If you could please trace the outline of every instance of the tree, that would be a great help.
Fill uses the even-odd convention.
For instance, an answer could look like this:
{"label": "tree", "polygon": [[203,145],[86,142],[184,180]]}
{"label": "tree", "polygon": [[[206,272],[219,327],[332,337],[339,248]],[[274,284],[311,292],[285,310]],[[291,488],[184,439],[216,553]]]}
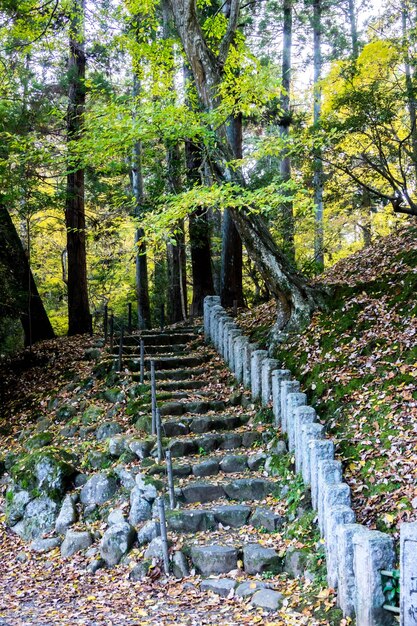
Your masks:
{"label": "tree", "polygon": [[[68,291],[68,335],[92,332],[92,323],[89,308],[86,254],[85,191],[85,175],[84,168],[79,165],[77,156],[73,156],[68,163],[65,216],[67,235],[68,273],[67,283]],[[86,96],[85,79],[86,60],[84,46],[84,22],[85,0],[73,0],[69,39],[68,79],[67,138],[70,155],[73,150],[72,145],[82,136]]]}
{"label": "tree", "polygon": [[6,268],[9,276],[12,290],[12,300],[16,311],[20,318],[24,331],[25,345],[31,345],[37,341],[54,338],[54,333],[36,286],[25,250],[10,216],[4,204],[0,203],[0,264]]}
{"label": "tree", "polygon": [[[321,148],[318,143],[314,148],[314,177],[313,181],[315,213],[315,260],[319,271],[324,268],[324,243],[323,220],[323,162],[321,152]],[[314,65],[314,101],[313,120],[314,128],[318,129],[321,117],[321,101],[322,97],[321,93],[322,55],[322,0],[313,0],[313,43]]]}
{"label": "tree", "polygon": [[[270,288],[272,294],[277,298],[279,306],[277,325],[278,329],[293,327],[305,322],[322,299],[316,289],[312,288],[302,276],[296,272],[286,258],[278,249],[262,216],[244,211],[231,208],[231,215],[250,256],[256,261],[259,271]],[[221,41],[217,55],[212,51],[208,45],[199,22],[195,0],[170,0],[176,26],[189,63],[192,70],[198,95],[203,106],[206,110],[214,112],[220,103],[218,95],[224,69],[236,32],[240,11],[240,0],[232,0],[226,31]],[[219,177],[224,181],[232,181],[243,189],[245,185],[240,168],[233,168],[229,165],[233,160],[234,153],[227,136],[225,124],[221,124],[214,130],[217,137],[215,163]]]}

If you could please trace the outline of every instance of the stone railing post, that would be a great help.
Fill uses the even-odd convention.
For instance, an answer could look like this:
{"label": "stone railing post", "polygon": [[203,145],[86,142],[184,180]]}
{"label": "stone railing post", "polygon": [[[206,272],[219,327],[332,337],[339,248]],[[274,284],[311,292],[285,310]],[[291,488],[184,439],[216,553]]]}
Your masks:
{"label": "stone railing post", "polygon": [[271,400],[272,396],[272,372],[279,367],[279,361],[275,359],[269,358],[265,358],[262,364],[261,381],[262,389],[261,393],[262,401],[263,406],[267,406]]}
{"label": "stone railing post", "polygon": [[314,408],[307,406],[299,406],[294,409],[294,430],[295,452],[295,460],[296,472],[299,473],[302,471],[302,466],[304,454],[302,446],[302,426],[314,423],[317,417]]}
{"label": "stone railing post", "polygon": [[393,614],[382,608],[385,603],[381,573],[382,570],[392,570],[395,562],[395,555],[392,537],[384,533],[372,530],[365,533],[358,533],[353,536],[354,556],[354,570],[356,582],[356,600],[355,605],[356,623],[361,626],[393,626],[396,622]]}
{"label": "stone railing post", "polygon": [[277,428],[281,426],[281,382],[285,380],[290,380],[291,376],[290,370],[280,369],[275,369],[272,373],[271,377],[272,395],[272,399],[274,418],[274,424]]}
{"label": "stone railing post", "polygon": [[354,570],[354,552],[353,539],[356,534],[361,533],[369,532],[365,526],[359,524],[349,523],[336,527],[338,560],[338,588],[337,601],[345,617],[353,618],[355,615],[356,589],[356,582]]}
{"label": "stone railing post", "polygon": [[417,522],[412,523],[403,523],[400,527],[400,607],[401,615],[400,619],[401,626],[417,626]]}
{"label": "stone railing post", "polygon": [[262,364],[264,360],[268,357],[268,352],[265,350],[256,350],[252,352],[251,359],[251,382],[252,400],[257,401],[261,399],[262,381]]}
{"label": "stone railing post", "polygon": [[311,470],[310,477],[312,506],[314,510],[318,511],[318,464],[320,460],[334,460],[334,444],[329,440],[318,439],[320,440],[311,440],[309,445],[310,449],[310,466]]}
{"label": "stone railing post", "polygon": [[248,342],[244,347],[243,364],[243,383],[246,389],[251,389],[251,358],[254,351],[258,349],[258,343],[252,343]]}
{"label": "stone railing post", "polygon": [[339,578],[338,563],[339,558],[338,551],[338,539],[337,528],[341,525],[351,524],[355,522],[355,513],[348,505],[336,505],[327,510],[326,528],[326,542],[325,544],[326,558],[327,580],[329,587],[336,589],[338,586],[338,576]]}
{"label": "stone railing post", "polygon": [[326,486],[330,485],[334,485],[342,482],[342,466],[340,461],[330,460],[319,460],[317,466],[318,475],[317,478],[317,509],[319,528],[323,537],[324,531],[324,495]]}
{"label": "stone railing post", "polygon": [[306,406],[307,401],[307,397],[305,393],[295,392],[297,393],[287,393],[286,414],[286,421],[288,437],[288,445],[290,452],[295,450],[295,409],[301,406]]}
{"label": "stone railing post", "polygon": [[305,485],[311,485],[311,453],[310,442],[314,440],[324,440],[324,427],[317,423],[312,424],[306,424],[301,427],[302,435],[301,434],[302,442],[301,448],[302,450],[302,468],[301,468],[303,479]]}
{"label": "stone railing post", "polygon": [[281,400],[281,428],[283,432],[287,432],[287,395],[291,393],[298,393],[300,390],[300,382],[293,380],[282,380],[281,383],[280,402]]}
{"label": "stone railing post", "polygon": [[204,322],[204,334],[206,342],[211,340],[210,321],[210,312],[212,307],[216,304],[220,305],[220,296],[206,296],[204,300],[203,306]]}
{"label": "stone railing post", "polygon": [[236,378],[239,383],[243,382],[244,361],[245,355],[245,351],[246,347],[249,343],[249,340],[243,335],[236,337],[234,344],[234,371]]}

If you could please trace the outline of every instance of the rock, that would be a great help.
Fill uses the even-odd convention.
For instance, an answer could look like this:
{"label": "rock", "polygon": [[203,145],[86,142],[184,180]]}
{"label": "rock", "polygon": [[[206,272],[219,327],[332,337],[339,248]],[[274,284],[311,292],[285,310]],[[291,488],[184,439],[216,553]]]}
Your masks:
{"label": "rock", "polygon": [[149,544],[144,554],[145,558],[152,559],[163,559],[163,542],[161,537],[155,537]]}
{"label": "rock", "polygon": [[64,449],[45,447],[27,454],[22,457],[10,468],[10,474],[16,484],[21,485],[24,489],[29,491],[36,490],[41,493],[55,498],[56,496],[60,495],[65,491],[69,478],[74,474],[73,459],[71,455]]}
{"label": "rock", "polygon": [[100,517],[100,513],[99,508],[96,504],[92,504],[86,506],[83,513],[83,517],[85,521],[89,520],[90,521],[96,521],[101,518]]}
{"label": "rock", "polygon": [[141,496],[150,502],[153,502],[157,497],[157,490],[154,484],[148,481],[153,479],[148,479],[147,483],[144,475],[138,474],[135,479],[136,485],[141,494]]}
{"label": "rock", "polygon": [[48,552],[58,547],[61,543],[61,539],[56,537],[51,538],[47,538],[43,539],[40,538],[33,541],[30,545],[30,550],[34,552],[41,553]]}
{"label": "rock", "polygon": [[82,418],[82,423],[85,425],[89,425],[96,422],[103,414],[103,409],[97,405],[91,404],[93,405],[88,406],[83,413]]}
{"label": "rock", "polygon": [[247,457],[242,455],[226,455],[220,463],[220,468],[223,472],[230,473],[236,473],[245,471],[247,468]]}
{"label": "rock", "polygon": [[63,534],[67,531],[70,526],[77,521],[77,513],[74,501],[74,499],[71,495],[67,495],[64,499],[58,516],[55,523],[55,529],[58,533]]}
{"label": "rock", "polygon": [[76,553],[89,547],[90,547],[93,542],[93,538],[90,532],[84,531],[74,531],[68,530],[66,534],[63,542],[61,546],[61,557],[69,557]]}
{"label": "rock", "polygon": [[99,558],[100,559],[95,559],[90,563],[89,563],[87,567],[87,571],[92,574],[95,574],[98,570],[103,568],[104,566],[105,568],[105,562],[103,559]]}
{"label": "rock", "polygon": [[57,421],[67,421],[71,418],[76,414],[76,407],[69,405],[62,405],[58,410],[56,413],[56,417]]}
{"label": "rock", "polygon": [[181,551],[177,551],[173,553],[172,562],[172,567],[173,575],[178,579],[183,578],[189,576],[189,569],[187,559],[185,555]]}
{"label": "rock", "polygon": [[168,402],[163,404],[160,408],[160,412],[161,416],[165,416],[169,415],[174,416],[181,416],[184,412],[184,407],[183,403],[179,402]]}
{"label": "rock", "polygon": [[284,562],[283,570],[287,573],[290,577],[295,578],[303,576],[306,564],[306,557],[305,553],[290,546],[287,550]]}
{"label": "rock", "polygon": [[238,505],[225,505],[214,508],[213,511],[216,522],[220,522],[224,526],[230,526],[236,528],[243,526],[247,523],[251,510],[250,506]]}
{"label": "rock", "polygon": [[262,442],[262,433],[255,431],[248,431],[243,434],[242,439],[242,445],[247,448],[249,448],[253,447],[255,443],[258,443]]}
{"label": "rock", "polygon": [[193,546],[191,549],[191,557],[192,561],[199,573],[205,576],[216,574],[226,573],[237,568],[237,550],[233,548],[219,545],[209,545],[207,546]]}
{"label": "rock", "polygon": [[111,567],[119,563],[121,559],[130,549],[135,539],[136,533],[133,527],[125,521],[124,523],[116,524],[110,527],[104,534],[100,546],[100,553],[107,566]]}
{"label": "rock", "polygon": [[125,518],[124,514],[122,509],[115,509],[109,514],[108,519],[108,524],[111,525],[123,523],[126,521]]}
{"label": "rock", "polygon": [[208,459],[192,466],[192,472],[195,476],[202,477],[218,474],[219,470],[219,462],[215,459]]}
{"label": "rock", "polygon": [[236,433],[227,433],[222,436],[222,442],[219,448],[226,450],[236,449],[242,445],[242,435]]}
{"label": "rock", "polygon": [[201,582],[200,589],[202,591],[210,591],[222,597],[228,597],[231,591],[235,588],[237,584],[234,580],[226,578],[222,578],[220,579],[208,579]]}
{"label": "rock", "polygon": [[237,479],[228,484],[224,485],[224,490],[230,499],[239,500],[260,500],[265,498],[267,494],[271,492],[272,488],[272,483],[263,479],[252,478],[250,479]]}
{"label": "rock", "polygon": [[101,355],[101,351],[97,348],[92,347],[86,349],[83,356],[84,360],[93,361],[95,361],[99,359]]}
{"label": "rock", "polygon": [[213,501],[224,497],[224,490],[222,486],[210,483],[200,482],[195,482],[182,488],[182,495],[186,502],[199,502],[203,503]]}
{"label": "rock", "polygon": [[118,434],[122,433],[122,428],[118,423],[113,421],[108,421],[110,422],[105,422],[100,425],[96,430],[96,440],[101,441]]}
{"label": "rock", "polygon": [[150,560],[142,560],[141,562],[137,563],[129,573],[129,580],[136,582],[142,580],[148,576],[149,571],[152,564]]}
{"label": "rock", "polygon": [[132,526],[138,526],[140,523],[151,519],[152,515],[152,508],[150,502],[143,497],[143,492],[136,485],[132,490],[130,496],[130,506],[129,521]]}
{"label": "rock", "polygon": [[166,517],[168,529],[177,532],[194,533],[207,530],[214,528],[214,519],[212,511],[197,510],[166,510]]}
{"label": "rock", "polygon": [[23,517],[26,505],[30,502],[31,498],[29,492],[24,490],[18,491],[12,489],[7,491],[6,496],[6,507],[5,509],[6,521],[9,526],[12,526],[18,522]]}
{"label": "rock", "polygon": [[111,455],[106,452],[101,450],[90,450],[87,455],[87,459],[89,467],[93,469],[105,469],[111,465],[112,461]]}
{"label": "rock", "polygon": [[246,573],[252,575],[267,572],[277,573],[282,571],[281,562],[280,558],[274,549],[263,547],[262,545],[255,543],[251,543],[244,546],[243,553],[244,569]]}
{"label": "rock", "polygon": [[282,594],[276,591],[269,589],[261,589],[256,591],[253,597],[252,596],[251,604],[257,607],[263,608],[263,609],[275,611],[281,608],[284,598]]}
{"label": "rock", "polygon": [[153,520],[145,523],[142,527],[137,534],[137,539],[139,546],[150,543],[156,537],[160,536],[160,526],[159,522]]}
{"label": "rock", "polygon": [[127,439],[125,435],[116,435],[109,438],[108,443],[108,450],[111,455],[115,457],[119,457],[126,451],[126,447]]}
{"label": "rock", "polygon": [[51,444],[54,438],[53,433],[46,431],[40,432],[35,435],[27,440],[24,445],[25,449],[30,452],[35,450],[40,449]]}
{"label": "rock", "polygon": [[288,450],[285,441],[281,440],[277,440],[271,447],[270,450],[271,454],[277,455],[281,456],[286,454]]}
{"label": "rock", "polygon": [[83,505],[92,505],[96,504],[100,505],[111,499],[115,494],[118,489],[119,484],[117,478],[114,476],[103,473],[99,473],[91,477],[83,487],[80,494],[80,499]]}
{"label": "rock", "polygon": [[58,511],[58,507],[57,503],[47,497],[41,497],[33,500],[28,503],[25,509],[23,519],[12,528],[20,537],[26,540],[36,539],[45,533],[49,532],[54,529],[55,522]]}
{"label": "rock", "polygon": [[[108,388],[110,389],[106,389],[103,393],[103,397],[106,401],[110,403],[115,404],[122,401],[125,397],[125,394],[121,389],[117,388]],[[111,434],[115,434],[117,433],[113,433]]]}
{"label": "rock", "polygon": [[28,558],[27,554],[23,551],[19,551],[16,556],[16,561],[23,564],[23,563],[27,562]]}
{"label": "rock", "polygon": [[285,522],[285,518],[282,516],[269,509],[261,508],[257,508],[250,518],[250,524],[257,528],[264,528],[271,532],[272,532],[282,527]]}
{"label": "rock", "polygon": [[130,441],[129,446],[130,450],[140,459],[143,459],[149,457],[152,449],[155,443],[154,439],[146,439],[141,441],[135,440]]}
{"label": "rock", "polygon": [[265,453],[261,452],[258,453],[253,455],[248,456],[247,464],[250,470],[253,471],[257,471],[263,467],[265,463],[267,456]]}
{"label": "rock", "polygon": [[117,466],[119,467],[114,468],[114,472],[118,477],[121,483],[124,488],[130,491],[135,487],[135,477],[132,472],[127,470],[121,466]]}
{"label": "rock", "polygon": [[74,479],[74,486],[78,488],[84,486],[88,480],[88,476],[89,475],[80,473],[76,475]]}
{"label": "rock", "polygon": [[242,583],[236,588],[235,595],[241,597],[245,598],[254,594],[257,590],[267,588],[266,584],[259,581],[246,581]]}

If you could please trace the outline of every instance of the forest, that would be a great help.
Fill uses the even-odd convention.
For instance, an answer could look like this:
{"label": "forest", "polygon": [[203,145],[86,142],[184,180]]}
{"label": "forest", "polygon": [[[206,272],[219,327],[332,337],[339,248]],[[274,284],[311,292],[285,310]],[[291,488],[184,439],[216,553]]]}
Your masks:
{"label": "forest", "polygon": [[331,265],[393,230],[417,214],[416,39],[416,5],[410,0],[342,0],[262,0],[242,2],[238,0],[99,0],[3,0],[0,9],[0,340],[3,353],[56,335],[89,333],[101,327],[106,308],[121,322],[132,305],[134,326],[140,329],[201,315],[203,299],[207,294],[219,293],[223,306],[249,307],[273,297],[278,301],[277,331],[301,326],[327,297],[315,277]]}

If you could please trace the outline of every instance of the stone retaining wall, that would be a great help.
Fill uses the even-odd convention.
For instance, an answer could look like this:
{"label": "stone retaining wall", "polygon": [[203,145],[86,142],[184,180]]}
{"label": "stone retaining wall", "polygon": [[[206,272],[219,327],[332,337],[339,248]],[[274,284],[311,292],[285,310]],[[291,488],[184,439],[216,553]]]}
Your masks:
{"label": "stone retaining wall", "polygon": [[395,558],[393,540],[391,536],[355,523],[355,514],[351,507],[349,486],[343,481],[341,462],[336,460],[333,442],[327,438],[323,427],[318,422],[314,408],[307,406],[307,396],[300,391],[300,383],[292,378],[288,370],[280,369],[278,361],[270,358],[266,350],[259,350],[257,345],[250,342],[231,316],[221,307],[219,296],[207,296],[204,303],[204,329],[206,341],[212,343],[241,383],[251,390],[253,400],[258,401],[264,406],[272,406],[276,427],[287,433],[289,450],[294,453],[297,472],[301,473],[306,487],[311,487],[312,505],[316,511],[321,534],[325,541],[328,585],[337,589],[338,603],[345,617],[356,617],[357,626],[390,626],[397,623],[394,616],[383,608],[384,597],[380,571],[393,569]]}

